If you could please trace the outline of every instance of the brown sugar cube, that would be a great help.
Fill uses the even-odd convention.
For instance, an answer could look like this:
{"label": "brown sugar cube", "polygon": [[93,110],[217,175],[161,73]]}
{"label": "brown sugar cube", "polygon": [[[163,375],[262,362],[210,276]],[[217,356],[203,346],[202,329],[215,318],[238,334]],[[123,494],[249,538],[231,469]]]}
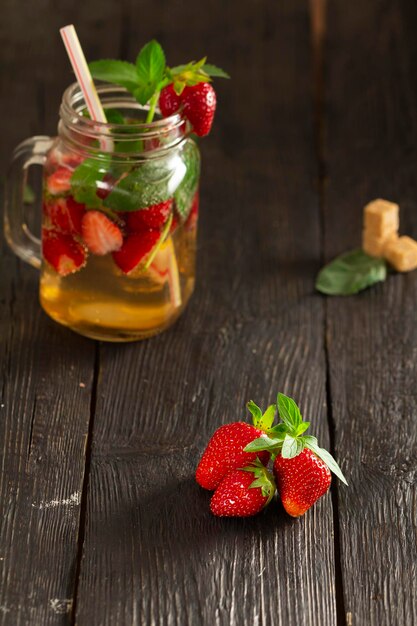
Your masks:
{"label": "brown sugar cube", "polygon": [[417,242],[408,236],[402,236],[395,240],[389,242],[386,247],[384,253],[385,257],[397,271],[404,272],[410,271],[417,268]]}
{"label": "brown sugar cube", "polygon": [[389,237],[377,237],[371,232],[365,229],[362,236],[362,249],[369,255],[375,257],[383,257],[384,255],[385,249],[389,242],[393,240],[398,239],[397,233],[392,233],[387,236]]}
{"label": "brown sugar cube", "polygon": [[377,199],[364,206],[364,226],[366,230],[378,237],[386,237],[390,234],[398,231],[399,225],[399,207],[397,204],[381,199]]}

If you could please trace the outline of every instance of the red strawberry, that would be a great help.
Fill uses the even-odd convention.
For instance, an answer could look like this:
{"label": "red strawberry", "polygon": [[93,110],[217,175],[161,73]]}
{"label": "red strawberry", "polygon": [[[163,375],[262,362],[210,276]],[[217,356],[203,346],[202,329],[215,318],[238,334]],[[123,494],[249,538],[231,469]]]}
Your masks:
{"label": "red strawberry", "polygon": [[186,224],[186,228],[189,230],[196,228],[198,219],[199,205],[199,192],[197,191],[194,197],[192,206]]}
{"label": "red strawberry", "polygon": [[183,109],[185,115],[191,124],[195,133],[199,136],[206,136],[210,131],[212,124],[216,107],[216,94],[210,83],[200,83],[194,86],[189,86],[185,87],[181,97],[182,101]]}
{"label": "red strawberry", "polygon": [[50,194],[55,195],[63,194],[67,192],[70,188],[70,180],[72,175],[72,171],[66,168],[61,167],[51,174],[46,178],[46,185],[48,190]]}
{"label": "red strawberry", "polygon": [[275,406],[271,405],[263,416],[261,410],[252,402],[247,405],[253,416],[253,425],[243,422],[236,422],[222,426],[215,431],[204,452],[196,470],[196,479],[199,485],[207,489],[212,490],[216,488],[224,477],[229,471],[241,468],[250,463],[255,461],[258,455],[260,461],[265,465],[269,463],[270,455],[269,451],[257,452],[245,452],[244,448],[251,442],[265,434],[271,426],[274,418]]}
{"label": "red strawberry", "polygon": [[161,90],[159,98],[159,106],[161,113],[163,117],[167,117],[172,115],[176,113],[179,109],[181,104],[181,97],[176,94],[172,84],[169,84]]}
{"label": "red strawberry", "polygon": [[76,234],[81,235],[81,229],[82,219],[85,212],[85,205],[76,202],[72,196],[68,196],[67,198],[58,198],[44,204],[44,209],[45,213],[49,218],[53,226],[68,234]]}
{"label": "red strawberry", "polygon": [[276,488],[274,480],[271,474],[258,459],[255,463],[244,468],[230,471],[222,480],[215,491],[211,499],[210,506],[211,511],[215,516],[238,517],[246,517],[254,515],[258,513],[269,504],[275,492]]}
{"label": "red strawberry", "polygon": [[43,229],[42,234],[42,250],[44,259],[62,276],[66,276],[79,270],[85,265],[87,256],[86,251],[82,244],[78,242],[69,235],[65,234],[53,229]]}
{"label": "red strawberry", "polygon": [[128,274],[141,263],[145,261],[147,256],[158,242],[161,236],[160,232],[156,230],[147,230],[140,233],[135,233],[128,235],[124,241],[122,246],[119,251],[113,253],[113,259],[116,264],[124,273]]}
{"label": "red strawberry", "polygon": [[105,215],[99,211],[95,211],[91,210],[86,212],[82,220],[82,236],[86,245],[90,251],[97,255],[103,255],[120,249],[123,243],[123,238],[122,233],[119,227]]}
{"label": "red strawberry", "polygon": [[274,472],[278,488],[285,510],[291,515],[295,517],[302,515],[328,490],[331,482],[331,470],[347,485],[346,479],[332,456],[325,450],[319,447],[316,437],[304,434],[311,423],[303,421],[299,408],[293,400],[280,392],[277,399],[278,409],[282,422],[270,430],[267,437],[253,442],[246,447],[245,451],[249,452],[263,450],[268,450],[277,454],[274,464]]}
{"label": "red strawberry", "polygon": [[323,495],[328,491],[331,483],[331,473],[325,462],[323,461],[308,448],[304,448],[301,453],[292,458],[283,458],[281,454],[276,457],[273,468],[280,496],[284,507],[288,514],[295,517],[301,516]]}
{"label": "red strawberry", "polygon": [[126,217],[127,227],[129,231],[134,232],[149,228],[161,228],[166,223],[173,205],[173,199],[168,200],[133,212],[128,213]]}

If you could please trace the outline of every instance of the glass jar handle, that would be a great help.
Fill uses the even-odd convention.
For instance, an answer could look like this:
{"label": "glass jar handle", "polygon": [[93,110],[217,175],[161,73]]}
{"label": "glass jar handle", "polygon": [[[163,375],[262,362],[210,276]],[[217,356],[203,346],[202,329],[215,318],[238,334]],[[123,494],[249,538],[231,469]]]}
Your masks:
{"label": "glass jar handle", "polygon": [[24,193],[27,177],[28,168],[32,165],[44,165],[47,154],[53,143],[53,139],[47,136],[35,136],[24,141],[15,148],[8,172],[5,193],[5,203],[4,226],[6,240],[14,252],[22,259],[34,267],[39,269],[41,265],[41,241],[30,232],[25,220]]}

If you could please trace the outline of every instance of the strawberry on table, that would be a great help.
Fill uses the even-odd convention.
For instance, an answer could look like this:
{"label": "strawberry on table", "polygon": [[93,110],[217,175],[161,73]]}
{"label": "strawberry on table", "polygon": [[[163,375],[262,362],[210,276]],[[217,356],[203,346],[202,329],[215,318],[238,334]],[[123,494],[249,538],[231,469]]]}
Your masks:
{"label": "strawberry on table", "polygon": [[324,449],[320,448],[315,437],[303,434],[309,427],[311,423],[303,421],[299,408],[293,399],[279,393],[277,400],[278,409],[281,420],[279,424],[269,430],[267,438],[261,437],[246,446],[245,451],[256,453],[267,450],[276,455],[273,468],[278,489],[285,511],[295,517],[302,515],[323,495],[328,491],[331,483],[331,470],[343,483],[348,484],[341,470],[331,454]]}
{"label": "strawberry on table", "polygon": [[119,250],[123,243],[123,236],[119,227],[105,215],[99,211],[90,210],[86,212],[82,219],[82,237],[89,250],[96,255],[102,255]]}
{"label": "strawberry on table", "polygon": [[82,219],[85,213],[85,205],[80,203],[76,202],[72,196],[67,196],[69,197],[52,199],[44,203],[44,213],[49,219],[52,225],[63,232],[69,234],[74,234],[81,235],[82,229]]}
{"label": "strawberry on table", "polygon": [[79,270],[85,265],[87,257],[86,251],[83,245],[77,241],[71,236],[54,229],[43,229],[42,234],[42,250],[44,259],[62,276],[66,276]]}
{"label": "strawberry on table", "polygon": [[281,499],[286,512],[292,516],[297,517],[302,515],[323,495],[328,491],[331,483],[331,473],[326,463],[317,456],[308,448],[304,448],[298,455],[292,458],[285,458],[279,453],[274,462],[273,469]]}
{"label": "strawberry on table", "polygon": [[136,211],[130,212],[126,215],[126,223],[129,231],[134,232],[149,228],[153,228],[157,229],[162,227],[167,221],[173,205],[173,199],[169,199],[165,201]]}
{"label": "strawberry on table", "polygon": [[46,185],[48,192],[52,195],[57,195],[64,194],[69,191],[71,186],[70,181],[72,175],[72,171],[66,168],[60,167],[51,174],[46,178]]}
{"label": "strawberry on table", "polygon": [[210,132],[214,117],[216,106],[216,94],[210,83],[206,82],[191,86],[186,86],[182,94],[182,104],[184,113],[191,124],[195,133],[201,137],[205,136]]}
{"label": "strawberry on table", "polygon": [[210,509],[213,514],[217,516],[234,517],[246,517],[255,515],[268,505],[274,495],[276,488],[274,480],[272,475],[258,458],[255,462],[243,468],[230,471],[222,480],[215,491],[211,499],[210,505]]}
{"label": "strawberry on table", "polygon": [[272,425],[275,413],[275,405],[270,405],[263,415],[259,407],[252,401],[248,403],[248,408],[253,416],[253,425],[243,422],[236,422],[225,425],[217,429],[211,438],[203,454],[196,471],[196,480],[201,487],[210,490],[214,490],[229,471],[241,468],[255,461],[257,457],[263,465],[267,465],[270,458],[270,451],[263,451],[253,453],[244,451],[245,446],[263,436],[268,432]]}

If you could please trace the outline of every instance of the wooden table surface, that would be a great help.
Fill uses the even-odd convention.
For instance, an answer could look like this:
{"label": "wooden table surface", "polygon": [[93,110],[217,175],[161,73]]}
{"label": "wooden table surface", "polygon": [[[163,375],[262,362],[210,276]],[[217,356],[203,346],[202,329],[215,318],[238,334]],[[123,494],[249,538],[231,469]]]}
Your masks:
{"label": "wooden table surface", "polygon": [[[363,204],[377,196],[400,202],[403,231],[417,238],[417,5],[415,0],[309,0],[162,1],[99,1],[3,0],[1,24],[1,160],[3,173],[13,146],[31,134],[55,134],[60,96],[72,77],[57,28],[73,21],[89,58],[118,57],[132,60],[141,45],[154,36],[162,42],[173,65],[205,54],[232,74],[232,81],[217,81],[219,105],[214,131],[202,144],[203,166],[197,289],[185,314],[170,331],[142,343],[113,345],[89,341],[55,324],[39,309],[37,272],[19,261],[1,241],[0,318],[0,433],[1,451],[0,622],[2,626],[96,625],[407,626],[417,625],[416,566],[417,273],[391,276],[387,282],[352,298],[325,298],[314,291],[315,274],[326,260],[359,244]],[[349,482],[348,489],[337,483],[302,519],[291,520],[277,503],[255,519],[226,521],[209,515],[209,494],[195,485],[194,470],[208,437],[220,424],[242,418],[250,397],[265,407],[279,390],[296,397],[321,441],[338,459]]]}

